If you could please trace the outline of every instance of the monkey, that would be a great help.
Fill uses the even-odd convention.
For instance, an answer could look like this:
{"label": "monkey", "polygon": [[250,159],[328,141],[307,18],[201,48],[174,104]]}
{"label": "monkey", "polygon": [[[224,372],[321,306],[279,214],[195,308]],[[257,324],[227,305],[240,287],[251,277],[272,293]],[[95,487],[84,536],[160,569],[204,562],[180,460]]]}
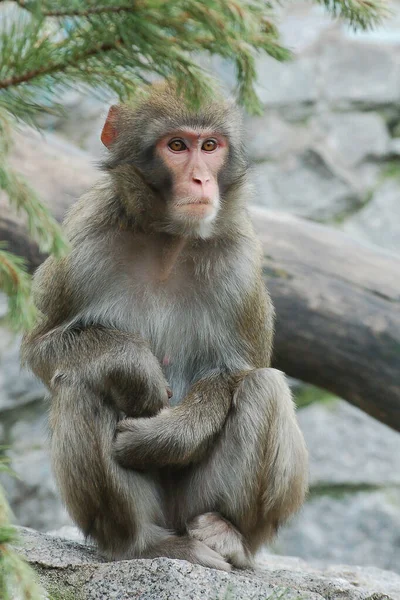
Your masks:
{"label": "monkey", "polygon": [[248,216],[247,203],[252,194],[240,109],[217,93],[204,95],[198,108],[192,109],[175,83],[153,83],[130,103],[111,106],[101,134],[108,155],[102,164],[103,178],[71,208],[63,224],[71,249],[63,259],[47,258],[34,276],[34,299],[40,315],[34,328],[24,336],[21,349],[22,361],[46,384],[50,393],[51,460],[61,496],[74,522],[109,560],[168,557],[223,570],[250,567],[258,547],[273,538],[280,526],[301,507],[307,492],[307,452],[285,375],[271,366],[275,309],[261,277],[262,252]]}

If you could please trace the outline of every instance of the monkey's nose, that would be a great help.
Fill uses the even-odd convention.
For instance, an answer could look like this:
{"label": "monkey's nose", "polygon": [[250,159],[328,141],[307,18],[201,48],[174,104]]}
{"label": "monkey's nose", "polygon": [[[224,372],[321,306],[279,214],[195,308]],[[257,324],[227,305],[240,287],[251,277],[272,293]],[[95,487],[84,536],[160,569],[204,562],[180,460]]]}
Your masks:
{"label": "monkey's nose", "polygon": [[194,176],[192,176],[192,181],[197,184],[199,185],[203,185],[209,182],[210,180],[210,178],[206,175],[204,176],[198,175]]}

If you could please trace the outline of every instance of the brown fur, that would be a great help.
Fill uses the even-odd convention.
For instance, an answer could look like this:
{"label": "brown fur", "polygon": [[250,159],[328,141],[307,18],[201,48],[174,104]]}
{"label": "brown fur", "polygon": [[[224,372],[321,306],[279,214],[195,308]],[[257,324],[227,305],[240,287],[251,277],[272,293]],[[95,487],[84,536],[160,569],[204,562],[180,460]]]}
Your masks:
{"label": "brown fur", "polygon": [[[244,206],[249,193],[237,109],[223,102],[207,100],[197,113],[189,110],[174,89],[164,85],[156,87],[133,107],[120,107],[113,112],[118,137],[105,164],[106,176],[72,208],[64,225],[72,247],[69,256],[59,262],[50,257],[35,275],[35,298],[42,315],[34,330],[24,338],[22,357],[51,390],[52,459],[58,484],[70,514],[85,534],[92,537],[110,558],[169,556],[227,570],[230,562],[241,567],[251,564],[251,556],[303,502],[307,486],[307,456],[284,375],[270,368],[273,330],[273,307],[261,279],[261,253]],[[187,126],[221,131],[229,142],[229,157],[220,174],[221,204],[214,223],[205,237],[165,218],[170,176],[153,151],[156,141],[172,129]],[[172,385],[174,406],[168,407],[168,384]]]}

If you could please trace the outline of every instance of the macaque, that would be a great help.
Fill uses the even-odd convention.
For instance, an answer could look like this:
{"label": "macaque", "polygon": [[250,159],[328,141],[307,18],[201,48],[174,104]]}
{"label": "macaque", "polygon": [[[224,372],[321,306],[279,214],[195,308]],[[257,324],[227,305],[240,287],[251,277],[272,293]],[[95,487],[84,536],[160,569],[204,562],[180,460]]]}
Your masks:
{"label": "macaque", "polygon": [[251,194],[238,109],[229,101],[205,95],[200,109],[192,110],[174,84],[155,84],[133,104],[111,107],[100,138],[108,150],[103,179],[78,201],[66,218],[65,229],[72,250],[61,261],[49,257],[35,274],[35,300],[41,316],[33,331],[23,338],[22,359],[48,387],[51,395],[50,419],[52,464],[61,494],[73,520],[110,560],[166,556],[224,570],[250,566],[254,554],[302,504],[307,488],[307,453],[284,374],[270,367],[274,311],[261,277],[261,249],[253,231],[245,205]]}

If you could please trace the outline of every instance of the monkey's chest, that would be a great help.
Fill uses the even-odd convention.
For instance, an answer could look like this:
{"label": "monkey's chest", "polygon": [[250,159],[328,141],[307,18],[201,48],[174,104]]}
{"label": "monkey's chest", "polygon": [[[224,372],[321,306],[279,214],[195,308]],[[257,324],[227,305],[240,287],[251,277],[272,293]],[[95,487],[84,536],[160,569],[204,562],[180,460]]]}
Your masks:
{"label": "monkey's chest", "polygon": [[179,403],[192,383],[216,369],[224,368],[233,369],[243,368],[243,353],[237,331],[236,316],[248,275],[248,269],[235,269],[233,265],[225,263],[224,269],[216,269],[217,259],[200,255],[180,260],[164,282],[160,280],[157,249],[152,246],[140,245],[138,240],[132,248],[122,235],[120,245],[102,264],[102,270],[93,273],[86,284],[88,288],[89,304],[85,316],[100,323],[137,334],[149,342],[151,349],[158,359],[173,390],[173,401]]}
{"label": "monkey's chest", "polygon": [[131,307],[130,330],[139,334],[149,342],[152,350],[159,360],[168,381],[173,391],[173,403],[179,402],[187,392],[191,384],[211,371],[237,363],[238,351],[237,344],[233,335],[234,321],[231,311],[225,307],[205,288],[203,292],[191,293],[191,289],[178,292],[164,288],[157,293],[147,294],[142,287],[142,293],[137,293],[133,299]]}

